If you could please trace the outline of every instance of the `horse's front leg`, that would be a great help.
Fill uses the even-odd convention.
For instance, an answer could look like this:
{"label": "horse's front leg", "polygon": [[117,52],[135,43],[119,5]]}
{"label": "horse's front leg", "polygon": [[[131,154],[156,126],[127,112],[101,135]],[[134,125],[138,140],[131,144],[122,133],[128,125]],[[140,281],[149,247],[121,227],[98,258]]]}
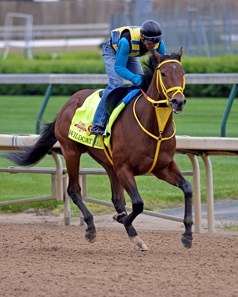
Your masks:
{"label": "horse's front leg", "polygon": [[[126,172],[118,171],[117,177],[118,177],[120,182],[129,195],[131,199],[132,203],[132,211],[129,215],[126,213],[125,206],[123,206],[124,211],[120,212],[122,204],[120,203],[120,208],[117,209],[118,203],[116,201],[124,201],[124,196],[121,185],[118,189],[118,181],[115,183],[111,182],[114,197],[113,202],[118,213],[118,214],[113,217],[118,222],[123,224],[131,241],[134,242],[136,249],[142,251],[148,250],[147,246],[141,239],[132,224],[134,220],[139,214],[143,212],[143,206],[144,204],[140,195],[139,194],[134,177],[134,176]],[[121,200],[122,198],[123,196],[123,200]]]}
{"label": "horse's front leg", "polygon": [[192,244],[193,237],[192,236],[192,226],[193,222],[192,211],[192,187],[190,183],[186,180],[183,178],[182,184],[180,187],[184,193],[185,203],[184,220],[185,232],[182,236],[181,241],[183,245],[187,248],[191,248]]}
{"label": "horse's front leg", "polygon": [[[121,184],[116,174],[113,169],[114,168],[103,166],[106,170],[109,177],[111,183],[112,201],[112,202],[117,213],[117,214],[113,216],[113,219],[120,223],[124,224],[125,217],[128,215],[126,209],[126,205],[124,193],[124,189]],[[132,224],[128,225],[124,225],[128,235],[130,239],[137,238],[138,236],[137,232],[135,229]]]}
{"label": "horse's front leg", "polygon": [[184,195],[185,202],[184,219],[185,232],[182,236],[181,241],[185,248],[191,248],[193,239],[192,232],[193,219],[192,214],[192,187],[190,183],[185,179],[184,178],[178,168],[177,164],[173,161],[172,161],[170,165],[162,170],[161,171],[153,172],[154,175],[160,179],[164,180],[173,185],[178,187],[183,191]]}

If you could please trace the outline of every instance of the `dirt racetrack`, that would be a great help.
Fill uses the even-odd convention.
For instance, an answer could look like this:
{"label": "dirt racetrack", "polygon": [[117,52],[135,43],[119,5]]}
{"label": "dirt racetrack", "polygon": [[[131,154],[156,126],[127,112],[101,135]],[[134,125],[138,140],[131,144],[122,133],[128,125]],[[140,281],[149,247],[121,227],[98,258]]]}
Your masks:
{"label": "dirt racetrack", "polygon": [[140,236],[148,246],[149,250],[145,252],[135,251],[132,243],[128,238],[122,226],[116,223],[103,223],[103,218],[96,220],[97,232],[97,242],[90,244],[84,240],[84,234],[85,226],[72,225],[67,227],[62,223],[44,217],[39,220],[11,220],[17,216],[0,215],[0,297],[33,297],[37,296],[64,297],[95,297],[122,297],[126,296],[135,297],[150,297],[195,296],[238,297],[238,234],[219,233],[215,235],[201,234],[194,234],[193,248],[186,250],[180,243],[180,238],[183,231],[182,225],[173,222],[167,225],[163,223],[162,230],[158,219],[145,224],[141,220],[136,226]]}

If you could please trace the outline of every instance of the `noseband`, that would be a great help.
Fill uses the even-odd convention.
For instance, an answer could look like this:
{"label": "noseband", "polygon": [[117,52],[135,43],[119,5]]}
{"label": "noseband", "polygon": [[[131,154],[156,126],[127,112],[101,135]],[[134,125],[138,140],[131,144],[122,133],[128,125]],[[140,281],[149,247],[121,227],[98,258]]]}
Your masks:
{"label": "noseband", "polygon": [[172,95],[171,100],[173,99],[176,94],[181,93],[183,96],[183,92],[185,87],[185,78],[183,75],[183,86],[176,86],[166,89],[166,88],[163,81],[161,71],[161,66],[167,63],[177,63],[180,65],[181,65],[180,61],[174,59],[170,59],[162,62],[158,65],[156,72],[156,88],[159,95],[161,89],[165,99],[159,100],[155,100],[150,97],[142,90],[141,90],[143,95],[147,100],[153,104],[160,105],[158,104],[164,103],[168,106],[170,106],[170,102],[168,94],[169,93],[174,91],[174,93]]}

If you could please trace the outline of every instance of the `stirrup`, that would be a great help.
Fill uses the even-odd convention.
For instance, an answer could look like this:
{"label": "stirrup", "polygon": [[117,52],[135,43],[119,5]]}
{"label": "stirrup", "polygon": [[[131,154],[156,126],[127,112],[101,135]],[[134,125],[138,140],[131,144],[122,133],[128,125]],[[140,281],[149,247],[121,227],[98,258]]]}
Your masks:
{"label": "stirrup", "polygon": [[93,148],[96,142],[97,138],[100,134],[96,134],[93,141],[92,146]]}
{"label": "stirrup", "polygon": [[103,138],[107,137],[111,134],[109,133],[105,130],[106,131],[102,134],[96,134],[93,141],[92,146],[93,148],[95,144],[98,136],[101,136]]}

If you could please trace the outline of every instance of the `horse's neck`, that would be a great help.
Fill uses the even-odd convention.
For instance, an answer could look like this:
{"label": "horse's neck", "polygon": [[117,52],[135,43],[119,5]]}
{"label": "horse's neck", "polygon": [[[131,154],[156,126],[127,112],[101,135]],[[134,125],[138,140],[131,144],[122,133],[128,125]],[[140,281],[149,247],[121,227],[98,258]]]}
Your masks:
{"label": "horse's neck", "polygon": [[165,100],[163,91],[162,93],[162,89],[160,85],[159,83],[158,85],[157,78],[158,74],[157,72],[155,76],[155,73],[150,84],[146,93],[147,93],[148,96],[154,100],[158,101],[161,100]]}
{"label": "horse's neck", "polygon": [[[158,103],[158,104],[155,105],[150,102],[144,98],[143,99],[141,103],[141,117],[142,123],[146,130],[150,131],[153,134],[157,135],[159,130],[162,128],[158,127],[162,120],[164,126],[164,133],[167,134],[171,133],[173,129],[173,123],[172,125],[173,120],[173,116],[172,112],[168,112],[168,108],[167,104],[163,103],[159,104],[160,99],[161,100],[162,100],[166,99],[164,93],[163,93],[161,88],[157,83],[157,77],[158,74],[154,75],[146,93],[147,96]],[[160,120],[158,120],[158,117],[160,117]]]}
{"label": "horse's neck", "polygon": [[158,101],[158,100],[162,99],[160,94],[157,89],[155,79],[154,77],[146,93],[148,96],[154,100]]}

